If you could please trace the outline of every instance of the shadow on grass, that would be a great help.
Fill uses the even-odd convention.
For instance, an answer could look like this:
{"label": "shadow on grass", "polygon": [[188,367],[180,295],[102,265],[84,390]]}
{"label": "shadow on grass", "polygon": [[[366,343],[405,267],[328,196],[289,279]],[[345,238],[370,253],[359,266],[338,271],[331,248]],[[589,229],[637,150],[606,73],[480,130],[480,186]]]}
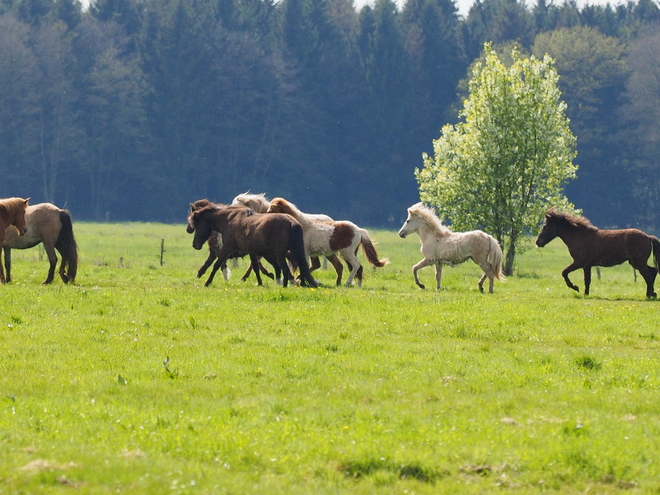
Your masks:
{"label": "shadow on grass", "polygon": [[443,471],[438,471],[423,467],[417,464],[402,464],[380,459],[371,459],[364,461],[354,461],[341,464],[338,468],[346,477],[357,479],[380,472],[386,472],[394,474],[401,479],[414,479],[421,482],[428,483],[433,483],[438,479],[450,474]]}

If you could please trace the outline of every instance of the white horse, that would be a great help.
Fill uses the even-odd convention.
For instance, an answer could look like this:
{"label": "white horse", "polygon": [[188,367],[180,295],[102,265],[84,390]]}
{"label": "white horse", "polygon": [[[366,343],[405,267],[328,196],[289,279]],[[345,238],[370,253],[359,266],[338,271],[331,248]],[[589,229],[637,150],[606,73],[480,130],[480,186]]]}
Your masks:
{"label": "white horse", "polygon": [[269,212],[289,214],[299,222],[303,229],[306,253],[311,257],[325,256],[327,257],[339,252],[349,266],[351,271],[345,285],[350,286],[357,274],[358,286],[362,285],[362,265],[356,253],[361,244],[369,262],[376,267],[381,267],[390,262],[386,259],[379,260],[376,250],[369,236],[367,231],[348,221],[316,221],[314,216],[303,213],[293,204],[282,198],[276,198],[271,201]]}
{"label": "white horse", "polygon": [[412,271],[416,283],[421,289],[426,288],[420,281],[417,274],[418,270],[430,265],[436,265],[436,290],[441,289],[441,281],[443,264],[456,265],[471,259],[483,269],[484,273],[479,280],[479,290],[483,293],[483,285],[485,278],[489,277],[489,292],[493,293],[494,278],[503,282],[505,278],[502,269],[502,252],[498,242],[491,236],[479,230],[459,233],[455,233],[442,224],[441,220],[437,217],[434,210],[425,206],[420,202],[408,208],[408,216],[398,235],[403,238],[416,231],[421,241],[421,251],[425,258],[412,267]]}

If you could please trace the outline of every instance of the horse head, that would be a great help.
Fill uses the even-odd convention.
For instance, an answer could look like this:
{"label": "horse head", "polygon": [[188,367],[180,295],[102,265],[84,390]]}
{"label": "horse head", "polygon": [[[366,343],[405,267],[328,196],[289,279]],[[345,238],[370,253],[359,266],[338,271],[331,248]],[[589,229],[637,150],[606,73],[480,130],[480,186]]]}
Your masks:
{"label": "horse head", "polygon": [[542,228],[535,242],[538,247],[543,247],[553,240],[558,235],[557,230],[557,225],[556,221],[557,215],[556,209],[554,206],[548,210],[545,215],[545,220]]}
{"label": "horse head", "polygon": [[28,204],[30,198],[25,199],[19,198],[11,198],[5,203],[9,221],[9,225],[13,225],[18,231],[21,236],[25,235],[28,230],[27,224],[25,216]]}
{"label": "horse head", "polygon": [[212,227],[204,217],[204,214],[209,210],[200,210],[192,213],[187,230],[190,233],[194,232],[194,236],[192,244],[194,249],[200,250],[211,235],[213,231]]}

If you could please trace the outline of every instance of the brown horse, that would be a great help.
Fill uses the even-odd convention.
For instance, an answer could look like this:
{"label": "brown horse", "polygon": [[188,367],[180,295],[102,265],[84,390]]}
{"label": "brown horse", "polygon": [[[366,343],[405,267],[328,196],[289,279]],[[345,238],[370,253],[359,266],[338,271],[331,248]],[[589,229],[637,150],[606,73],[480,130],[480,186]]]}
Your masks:
{"label": "brown horse", "polygon": [[[300,270],[302,285],[317,286],[309,271],[309,267],[306,261],[302,227],[291,216],[279,214],[259,214],[243,206],[232,206],[222,207],[211,205],[189,213],[187,231],[194,234],[193,247],[199,251],[215,230],[222,235],[223,243],[216,264],[223,264],[230,256],[241,253],[248,253],[252,264],[256,268],[259,256],[275,260],[276,271],[283,272],[283,286],[286,287],[291,275],[286,259],[289,250]],[[259,271],[255,270],[259,285],[263,285]]]}
{"label": "brown horse", "polygon": [[[197,276],[200,279],[218,257],[222,246],[222,235],[215,231],[208,239],[209,255],[198,271]],[[215,264],[210,275],[205,284],[206,287],[211,284],[218,269],[222,271],[224,280],[228,281],[228,273],[226,262],[222,264]],[[206,199],[202,199],[190,204],[190,211],[192,212],[213,204],[215,204]],[[270,272],[259,262],[259,268],[262,273],[271,279],[274,279],[274,275]],[[251,263],[240,280],[245,282],[252,270]],[[241,257],[245,254],[233,256],[231,258]],[[221,204],[216,204],[216,206],[226,206]]]}
{"label": "brown horse", "polygon": [[78,258],[78,249],[73,232],[71,215],[67,210],[61,209],[50,203],[42,203],[28,206],[25,217],[29,232],[23,236],[18,236],[16,232],[8,228],[2,246],[4,251],[7,282],[11,281],[11,249],[29,249],[42,242],[50,264],[47,277],[43,284],[48,284],[52,283],[58,259],[55,251],[60,252],[61,260],[59,274],[64,283],[74,283],[77,272]]}
{"label": "brown horse", "polygon": [[[5,242],[6,230],[17,230],[19,235],[23,236],[27,233],[28,229],[25,217],[29,199],[17,198],[9,198],[0,200],[0,246]],[[5,284],[5,275],[0,259],[0,283]]]}
{"label": "brown horse", "polygon": [[[660,240],[637,229],[601,230],[594,226],[585,217],[577,217],[558,211],[553,207],[545,214],[545,222],[536,242],[537,246],[542,247],[558,236],[567,246],[574,261],[561,272],[568,287],[579,292],[579,288],[571,282],[568,276],[572,271],[582,268],[584,272],[585,295],[588,295],[591,279],[591,267],[596,266],[607,267],[617,265],[627,261],[640,272],[647,285],[646,297],[656,297],[654,290],[654,282],[660,266]],[[652,253],[655,260],[655,267],[648,266],[647,261]]]}

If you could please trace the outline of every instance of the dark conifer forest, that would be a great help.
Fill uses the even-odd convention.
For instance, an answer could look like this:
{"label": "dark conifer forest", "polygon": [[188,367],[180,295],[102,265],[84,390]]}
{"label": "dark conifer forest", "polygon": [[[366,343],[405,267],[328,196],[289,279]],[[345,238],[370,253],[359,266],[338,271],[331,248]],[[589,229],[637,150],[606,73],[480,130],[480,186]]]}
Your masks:
{"label": "dark conifer forest", "polygon": [[381,0],[359,9],[349,0],[98,0],[85,9],[77,0],[1,0],[0,5],[0,197],[31,196],[32,203],[48,201],[69,209],[76,220],[184,222],[189,203],[201,197],[224,203],[246,190],[287,198],[304,211],[348,219],[365,226],[398,228],[409,206],[419,200],[413,169],[422,166],[422,152],[430,153],[443,125],[457,121],[474,61],[480,57],[484,43],[491,40],[504,61],[515,43],[525,55],[553,56],[572,129],[578,140],[578,179],[567,185],[568,198],[598,226],[660,229],[660,9],[654,0],[640,0],[619,6],[577,6],[576,2],[527,4],[516,0],[478,0],[463,18],[451,0],[409,0],[400,8],[391,0]]}

